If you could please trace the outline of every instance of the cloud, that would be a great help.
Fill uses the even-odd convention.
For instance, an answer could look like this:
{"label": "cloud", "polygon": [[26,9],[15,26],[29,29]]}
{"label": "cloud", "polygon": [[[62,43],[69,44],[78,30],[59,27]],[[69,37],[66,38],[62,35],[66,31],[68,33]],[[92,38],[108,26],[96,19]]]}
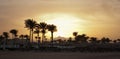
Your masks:
{"label": "cloud", "polygon": [[[70,14],[69,13],[77,15],[77,17],[79,17],[86,20],[90,22],[90,24],[94,25],[95,23],[100,25],[103,24],[104,24],[104,26],[108,25],[109,24],[118,26],[117,30],[118,29],[120,29],[119,27],[120,17],[120,0],[0,0],[0,25],[1,23],[0,27],[2,27],[3,23],[9,22],[10,23],[14,23],[14,21],[17,22],[23,23],[24,21],[24,19],[29,18],[33,18],[37,15],[40,15],[48,13],[55,13],[59,12],[66,13]],[[8,24],[6,26],[8,25],[16,27],[14,25]],[[93,24],[91,23],[94,22]]]}

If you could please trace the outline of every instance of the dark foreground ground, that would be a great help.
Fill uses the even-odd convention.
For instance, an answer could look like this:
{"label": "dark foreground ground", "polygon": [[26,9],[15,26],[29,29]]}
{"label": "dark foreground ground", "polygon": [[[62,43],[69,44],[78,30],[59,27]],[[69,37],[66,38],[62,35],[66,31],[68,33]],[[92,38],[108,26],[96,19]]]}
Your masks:
{"label": "dark foreground ground", "polygon": [[76,52],[46,52],[32,51],[23,51],[25,52],[21,51],[0,51],[0,59],[120,59],[120,52],[113,52],[99,53],[92,53],[84,52],[86,53]]}

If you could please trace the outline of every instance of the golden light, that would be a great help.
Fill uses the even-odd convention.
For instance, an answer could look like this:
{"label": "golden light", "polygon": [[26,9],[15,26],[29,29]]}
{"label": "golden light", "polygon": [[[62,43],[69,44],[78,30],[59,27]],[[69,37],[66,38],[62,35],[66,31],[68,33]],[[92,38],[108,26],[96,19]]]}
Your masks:
{"label": "golden light", "polygon": [[[56,36],[68,37],[72,36],[72,32],[77,31],[81,31],[78,29],[83,27],[82,24],[84,20],[78,18],[74,16],[66,14],[46,14],[48,15],[41,16],[43,20],[42,21],[43,21],[49,24],[53,24],[57,26],[57,32],[54,33],[54,36],[58,37]],[[82,29],[81,30],[82,32]],[[40,21],[41,21],[41,20],[40,20]]]}

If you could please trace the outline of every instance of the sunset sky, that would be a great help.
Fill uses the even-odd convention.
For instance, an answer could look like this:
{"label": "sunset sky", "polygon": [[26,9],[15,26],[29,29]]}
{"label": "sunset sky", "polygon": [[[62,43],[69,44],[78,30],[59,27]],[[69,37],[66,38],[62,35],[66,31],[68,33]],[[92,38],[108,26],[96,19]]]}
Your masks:
{"label": "sunset sky", "polygon": [[48,24],[52,24],[52,23],[58,26],[58,32],[55,33],[55,36],[62,36],[67,37],[72,36],[72,32],[76,31],[80,33],[78,34],[82,34],[84,33],[88,35],[89,36],[94,36],[100,38],[105,36],[106,37],[110,37],[108,38],[115,39],[120,38],[120,0],[0,0],[0,34],[5,31],[9,32],[10,29],[14,29],[14,28],[19,30],[19,34],[27,34],[28,32],[24,25],[24,20],[31,18],[37,21],[37,22],[44,21],[48,23]]}

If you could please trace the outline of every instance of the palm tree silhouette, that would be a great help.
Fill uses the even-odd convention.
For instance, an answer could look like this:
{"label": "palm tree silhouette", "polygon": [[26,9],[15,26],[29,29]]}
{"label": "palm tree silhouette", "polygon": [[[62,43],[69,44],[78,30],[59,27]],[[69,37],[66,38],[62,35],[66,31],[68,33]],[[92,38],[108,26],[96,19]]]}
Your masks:
{"label": "palm tree silhouette", "polygon": [[40,24],[36,24],[35,30],[34,33],[37,34],[37,37],[35,38],[39,39],[40,35],[38,34],[41,33],[40,29],[41,29],[39,25]]}
{"label": "palm tree silhouette", "polygon": [[91,42],[89,43],[93,43],[93,44],[98,42],[97,38],[95,37],[91,37],[89,41]]}
{"label": "palm tree silhouette", "polygon": [[25,27],[29,29],[30,31],[29,35],[31,40],[32,40],[33,43],[33,31],[36,25],[36,21],[35,21],[32,19],[28,19],[26,20],[25,21]]}
{"label": "palm tree silhouette", "polygon": [[81,39],[81,35],[77,35],[75,38],[75,41],[78,43]]}
{"label": "palm tree silhouette", "polygon": [[73,32],[74,39],[74,43],[76,40],[77,35],[78,37],[78,32]]}
{"label": "palm tree silhouette", "polygon": [[52,24],[53,25],[48,25],[47,27],[49,32],[50,30],[51,34],[51,41],[53,44],[53,34],[56,30],[57,32],[57,30],[56,26]]}
{"label": "palm tree silhouette", "polygon": [[24,38],[28,40],[29,38],[30,40],[29,36],[30,35],[24,35]]}
{"label": "palm tree silhouette", "polygon": [[3,50],[7,49],[6,48],[7,40],[9,37],[9,36],[8,32],[3,32],[4,42],[3,46]]}
{"label": "palm tree silhouette", "polygon": [[22,34],[18,37],[23,40],[24,39],[24,35]]}
{"label": "palm tree silhouette", "polygon": [[86,34],[81,34],[83,35],[78,35],[75,37],[75,41],[78,42],[83,43],[87,43],[87,41],[89,38],[90,37],[86,36]]}
{"label": "palm tree silhouette", "polygon": [[104,37],[101,39],[101,43],[106,44],[106,43],[110,43],[111,40],[108,38]]}
{"label": "palm tree silhouette", "polygon": [[45,35],[47,27],[47,23],[43,22],[40,22],[39,26],[41,30],[42,36],[42,42],[43,42]]}
{"label": "palm tree silhouette", "polygon": [[72,41],[72,37],[69,37],[67,41],[69,43],[73,42]]}
{"label": "palm tree silhouette", "polygon": [[3,34],[4,38],[8,39],[9,37],[9,33],[7,32],[3,32]]}
{"label": "palm tree silhouette", "polygon": [[73,36],[75,36],[75,38],[78,34],[78,32],[73,32]]}
{"label": "palm tree silhouette", "polygon": [[40,32],[37,28],[34,32],[36,35],[37,33],[37,37],[38,39],[39,35]]}
{"label": "palm tree silhouette", "polygon": [[0,40],[4,39],[3,38],[2,34],[1,36],[0,34]]}
{"label": "palm tree silhouette", "polygon": [[3,35],[0,35],[0,46],[4,38]]}
{"label": "palm tree silhouette", "polygon": [[14,35],[14,38],[18,37],[17,36],[18,30],[14,29],[12,29],[13,30],[10,30],[11,35],[12,33],[12,40]]}

